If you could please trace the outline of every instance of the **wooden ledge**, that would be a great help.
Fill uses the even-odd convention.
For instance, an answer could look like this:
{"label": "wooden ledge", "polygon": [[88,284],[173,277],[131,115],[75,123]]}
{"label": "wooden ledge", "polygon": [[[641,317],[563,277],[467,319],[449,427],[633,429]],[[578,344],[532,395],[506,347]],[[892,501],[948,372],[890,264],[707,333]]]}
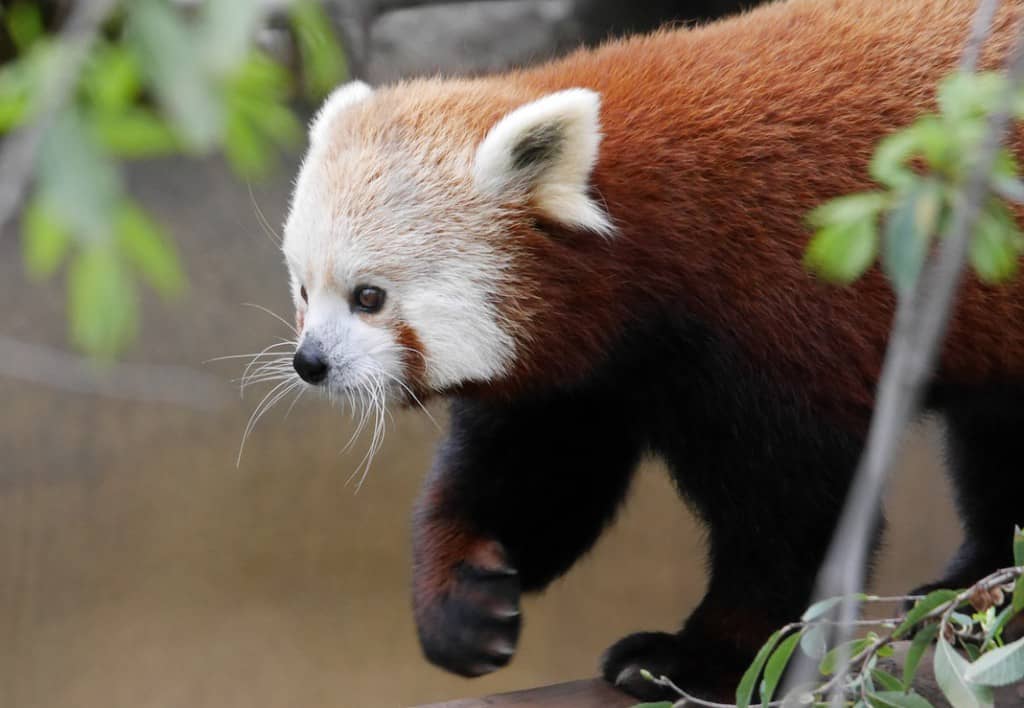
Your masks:
{"label": "wooden ledge", "polygon": [[613,688],[605,681],[598,679],[585,679],[533,689],[500,694],[474,699],[463,699],[422,706],[418,708],[482,708],[494,706],[504,708],[625,708],[635,705],[638,701]]}
{"label": "wooden ledge", "polygon": [[[500,694],[474,699],[463,699],[421,706],[417,708],[605,708],[628,708],[640,702],[616,690],[600,679],[585,679],[533,689]],[[926,655],[915,688],[937,708],[943,708],[949,705],[943,698],[930,673],[931,658]],[[1024,683],[994,690],[996,708],[1021,708],[1024,704]],[[896,666],[886,667],[899,673]]]}

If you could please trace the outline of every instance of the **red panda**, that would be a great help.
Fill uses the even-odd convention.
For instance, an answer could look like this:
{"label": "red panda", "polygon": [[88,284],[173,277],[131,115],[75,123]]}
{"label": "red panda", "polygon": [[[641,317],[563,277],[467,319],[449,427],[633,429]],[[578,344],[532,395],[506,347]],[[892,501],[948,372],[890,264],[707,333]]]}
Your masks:
{"label": "red panda", "polygon": [[[519,593],[543,589],[592,546],[626,494],[638,459],[648,453],[664,457],[680,491],[709,528],[710,575],[706,597],[678,631],[634,634],[613,645],[602,659],[602,675],[636,696],[657,698],[662,690],[640,678],[640,668],[668,676],[698,696],[727,696],[765,637],[804,608],[865,439],[894,305],[892,289],[876,268],[850,288],[822,284],[802,267],[808,210],[831,197],[869,187],[866,165],[879,139],[933,108],[936,83],[956,66],[975,7],[973,0],[789,0],[716,24],[618,41],[530,69],[473,79],[412,81],[374,90],[358,81],[336,90],[312,123],[309,150],[297,182],[283,244],[302,332],[293,365],[304,380],[337,396],[407,404],[442,395],[451,401],[451,424],[415,511],[413,608],[426,658],[463,676],[481,675],[509,663],[519,638]],[[992,288],[969,278],[959,297],[949,335],[929,388],[928,408],[944,414],[966,540],[943,581],[955,587],[1008,561],[1006,535],[1024,519],[1024,475],[1013,470],[1024,455],[1018,432],[1024,420],[1024,281]],[[1024,2],[1002,2],[985,55],[985,66],[1001,65],[1018,30]]]}

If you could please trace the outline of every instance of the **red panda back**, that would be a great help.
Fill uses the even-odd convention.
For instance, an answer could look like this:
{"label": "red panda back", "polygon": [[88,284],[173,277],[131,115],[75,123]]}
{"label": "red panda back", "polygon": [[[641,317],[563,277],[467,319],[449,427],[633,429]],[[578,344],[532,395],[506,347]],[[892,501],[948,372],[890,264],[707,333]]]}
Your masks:
{"label": "red panda back", "polygon": [[[976,4],[969,0],[796,0],[752,11],[742,17],[694,30],[669,31],[613,43],[513,77],[537,95],[575,85],[601,92],[603,141],[592,181],[620,231],[613,249],[588,252],[590,276],[577,281],[583,293],[566,309],[562,323],[548,315],[548,325],[629,320],[629,292],[641,289],[666,302],[681,304],[711,326],[728,333],[773,374],[805,383],[809,394],[858,424],[867,423],[894,307],[892,289],[876,267],[853,287],[839,288],[817,281],[800,262],[810,234],[804,220],[809,209],[834,196],[871,187],[866,165],[879,139],[933,108],[936,83],[957,66]],[[951,382],[980,382],[1001,377],[1024,378],[1024,280],[1000,287],[985,287],[971,276],[962,291],[940,366],[940,377]],[[986,66],[1001,66],[1015,35],[1024,2],[1003,3],[983,59]],[[555,262],[551,274],[577,266]],[[572,358],[573,352],[552,352],[552,358]],[[1016,152],[1024,146],[1017,133]]]}

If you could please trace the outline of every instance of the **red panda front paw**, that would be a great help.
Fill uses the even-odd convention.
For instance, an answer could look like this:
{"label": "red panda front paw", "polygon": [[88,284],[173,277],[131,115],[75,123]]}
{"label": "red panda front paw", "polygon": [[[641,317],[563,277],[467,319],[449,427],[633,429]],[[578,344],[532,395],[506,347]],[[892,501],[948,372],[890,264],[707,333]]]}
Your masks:
{"label": "red panda front paw", "polygon": [[451,568],[441,587],[415,583],[414,609],[419,638],[425,656],[432,663],[451,672],[467,677],[476,677],[492,672],[508,664],[515,652],[520,630],[520,585],[518,573],[506,564],[500,544],[488,541],[485,548],[481,548],[470,558]]}

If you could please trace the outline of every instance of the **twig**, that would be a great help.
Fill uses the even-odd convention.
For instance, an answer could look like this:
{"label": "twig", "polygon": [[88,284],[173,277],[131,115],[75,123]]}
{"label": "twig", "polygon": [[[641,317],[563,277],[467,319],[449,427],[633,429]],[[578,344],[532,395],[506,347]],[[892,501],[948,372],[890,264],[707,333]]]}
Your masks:
{"label": "twig", "polygon": [[960,70],[969,73],[976,70],[982,48],[990,32],[997,8],[1000,0],[981,0],[973,18],[969,36],[962,54],[960,64]]}
{"label": "twig", "polygon": [[[867,555],[881,494],[899,444],[912,414],[918,407],[924,383],[932,367],[948,323],[951,302],[960,281],[972,233],[982,205],[990,190],[989,176],[1011,118],[1011,98],[1024,79],[1024,48],[1021,35],[1013,52],[1012,64],[1008,72],[1009,88],[1002,107],[989,118],[987,133],[979,148],[977,158],[961,190],[938,253],[908,295],[899,299],[893,332],[885,358],[867,444],[849,493],[848,501],[834,535],[828,555],[819,575],[814,599],[843,595],[839,608],[840,631],[837,640],[842,645],[850,635],[848,623],[856,617],[859,604],[855,595],[863,586]],[[961,64],[961,70],[974,70],[999,0],[982,0],[977,10]],[[808,662],[799,660],[787,683],[794,686],[806,683],[814,669]],[[845,671],[849,657],[839,656],[837,675]]]}

